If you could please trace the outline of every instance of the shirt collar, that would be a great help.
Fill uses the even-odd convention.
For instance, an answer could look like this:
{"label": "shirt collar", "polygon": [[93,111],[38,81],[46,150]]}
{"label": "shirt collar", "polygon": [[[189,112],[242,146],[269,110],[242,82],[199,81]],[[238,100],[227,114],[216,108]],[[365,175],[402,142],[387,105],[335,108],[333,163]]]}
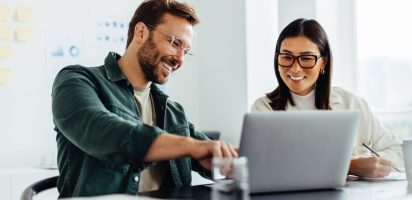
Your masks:
{"label": "shirt collar", "polygon": [[166,100],[169,96],[162,91],[157,85],[157,84],[152,83],[151,86],[151,91],[152,95],[156,96],[164,100]]}
{"label": "shirt collar", "polygon": [[[343,96],[341,95],[332,88],[330,98],[330,105],[335,105],[342,104],[343,102]],[[287,109],[291,107],[289,100],[287,104]],[[296,97],[297,95],[291,92],[291,94],[295,99],[295,95]],[[310,96],[311,93],[307,95],[308,96]],[[314,92],[313,90],[312,92]]]}
{"label": "shirt collar", "polygon": [[[115,82],[124,80],[124,81],[128,82],[127,77],[121,72],[119,64],[118,66],[118,61],[121,57],[120,55],[114,52],[109,52],[105,59],[105,63],[104,66],[106,73],[107,78],[111,81]],[[157,85],[152,83],[150,91],[151,91],[152,95],[161,99],[162,100],[166,100],[168,97],[161,89],[157,87]]]}
{"label": "shirt collar", "polygon": [[305,95],[299,95],[291,91],[290,92],[290,93],[294,100],[295,99],[300,99],[302,100],[313,99],[314,101],[315,97],[315,89],[312,90],[312,91]]}
{"label": "shirt collar", "polygon": [[108,52],[110,53],[106,56],[104,66],[106,73],[107,78],[110,80],[115,82],[123,80],[127,80],[126,76],[121,72],[120,67],[118,63],[118,61],[121,57],[120,55],[114,52]]}

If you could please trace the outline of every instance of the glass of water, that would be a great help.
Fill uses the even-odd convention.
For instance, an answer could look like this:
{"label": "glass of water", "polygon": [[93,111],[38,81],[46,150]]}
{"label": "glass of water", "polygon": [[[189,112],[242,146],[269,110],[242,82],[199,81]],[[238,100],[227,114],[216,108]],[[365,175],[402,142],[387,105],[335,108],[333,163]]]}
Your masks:
{"label": "glass of water", "polygon": [[247,157],[240,157],[238,158],[213,158],[212,163],[212,173],[213,179],[215,183],[212,187],[212,200],[236,199],[241,200],[250,200],[249,191],[249,183]]}

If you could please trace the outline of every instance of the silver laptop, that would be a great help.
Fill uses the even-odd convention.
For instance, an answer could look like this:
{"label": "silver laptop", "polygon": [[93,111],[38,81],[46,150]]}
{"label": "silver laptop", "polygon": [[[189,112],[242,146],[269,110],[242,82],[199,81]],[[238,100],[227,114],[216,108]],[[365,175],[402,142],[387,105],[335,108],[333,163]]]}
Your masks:
{"label": "silver laptop", "polygon": [[334,188],[344,186],[346,179],[360,117],[360,112],[356,111],[279,111],[277,112],[253,113],[247,113],[244,118],[243,126],[240,145],[240,156],[248,157],[250,188],[250,193],[271,192]]}

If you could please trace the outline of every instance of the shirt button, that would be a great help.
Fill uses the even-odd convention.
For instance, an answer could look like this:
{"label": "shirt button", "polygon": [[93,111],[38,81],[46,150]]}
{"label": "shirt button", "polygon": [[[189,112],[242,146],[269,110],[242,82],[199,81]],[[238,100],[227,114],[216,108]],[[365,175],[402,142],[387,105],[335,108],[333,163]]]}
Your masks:
{"label": "shirt button", "polygon": [[135,176],[133,180],[135,181],[133,182],[138,182],[139,181],[139,177],[137,176]]}

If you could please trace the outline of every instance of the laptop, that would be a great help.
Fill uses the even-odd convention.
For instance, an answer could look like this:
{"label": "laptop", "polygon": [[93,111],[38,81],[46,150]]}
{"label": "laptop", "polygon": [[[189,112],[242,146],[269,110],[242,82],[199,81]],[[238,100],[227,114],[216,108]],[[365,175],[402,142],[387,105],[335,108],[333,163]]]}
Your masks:
{"label": "laptop", "polygon": [[347,175],[360,118],[360,111],[278,111],[276,112],[247,113],[244,117],[240,146],[240,156],[246,156],[248,160],[250,188],[251,193],[273,192],[335,188],[344,186]]}

